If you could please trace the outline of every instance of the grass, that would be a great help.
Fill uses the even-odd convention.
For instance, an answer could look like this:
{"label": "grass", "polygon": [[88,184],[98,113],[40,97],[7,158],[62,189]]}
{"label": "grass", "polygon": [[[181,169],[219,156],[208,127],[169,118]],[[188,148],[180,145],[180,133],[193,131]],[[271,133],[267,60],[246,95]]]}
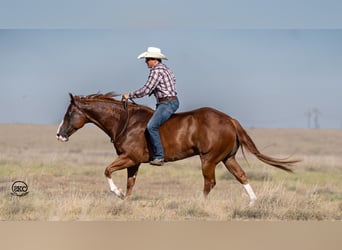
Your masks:
{"label": "grass", "polygon": [[[0,220],[11,221],[80,221],[98,220],[129,221],[175,221],[198,220],[212,221],[253,220],[281,221],[342,220],[342,163],[340,155],[342,140],[342,131],[271,129],[255,129],[249,130],[251,136],[262,151],[270,155],[282,157],[290,155],[304,160],[295,169],[295,174],[290,174],[263,164],[248,154],[248,165],[243,159],[239,160],[247,175],[258,199],[254,207],[248,207],[248,198],[243,188],[227,171],[222,165],[218,165],[216,172],[217,185],[205,201],[202,196],[203,181],[199,159],[195,157],[172,163],[168,163],[166,167],[159,168],[143,164],[140,169],[131,202],[122,201],[110,193],[103,173],[105,168],[115,157],[113,148],[107,137],[98,129],[92,126],[85,127],[74,135],[68,143],[56,142],[54,136],[56,126],[0,125],[0,192]],[[15,179],[25,181],[29,187],[29,194],[23,197],[12,196],[10,188]],[[113,174],[114,182],[123,189],[126,184],[126,171],[120,171]]]}

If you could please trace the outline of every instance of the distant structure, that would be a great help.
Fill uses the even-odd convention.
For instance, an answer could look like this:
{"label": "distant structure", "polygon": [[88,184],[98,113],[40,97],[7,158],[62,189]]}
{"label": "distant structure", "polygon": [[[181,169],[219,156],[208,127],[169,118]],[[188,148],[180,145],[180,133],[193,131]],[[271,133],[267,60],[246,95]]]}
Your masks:
{"label": "distant structure", "polygon": [[311,128],[311,122],[313,122],[313,127],[317,129],[320,128],[319,118],[321,114],[320,110],[317,108],[309,108],[305,113],[305,115],[307,119],[307,127],[310,128]]}
{"label": "distant structure", "polygon": [[308,109],[305,113],[306,118],[307,116],[307,128],[311,128],[311,118],[312,114],[311,109]]}

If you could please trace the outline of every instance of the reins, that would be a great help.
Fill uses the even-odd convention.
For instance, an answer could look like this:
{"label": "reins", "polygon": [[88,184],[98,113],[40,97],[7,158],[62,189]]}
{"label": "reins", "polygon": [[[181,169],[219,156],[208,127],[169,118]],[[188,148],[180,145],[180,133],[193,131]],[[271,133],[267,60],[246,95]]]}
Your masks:
{"label": "reins", "polygon": [[126,130],[128,125],[129,119],[128,100],[129,101],[130,101],[134,104],[138,104],[131,98],[127,99],[122,97],[121,102],[123,102],[123,106],[126,112],[126,117],[127,115],[125,123],[122,129],[115,138],[112,138],[111,141],[113,144]]}
{"label": "reins", "polygon": [[123,127],[119,133],[114,137],[116,138],[112,138],[111,141],[112,143],[116,143],[114,142],[123,134],[127,127],[129,119],[128,103],[128,99],[123,98],[122,97],[121,102],[123,102],[123,106],[125,111],[126,111],[126,118],[125,123]]}

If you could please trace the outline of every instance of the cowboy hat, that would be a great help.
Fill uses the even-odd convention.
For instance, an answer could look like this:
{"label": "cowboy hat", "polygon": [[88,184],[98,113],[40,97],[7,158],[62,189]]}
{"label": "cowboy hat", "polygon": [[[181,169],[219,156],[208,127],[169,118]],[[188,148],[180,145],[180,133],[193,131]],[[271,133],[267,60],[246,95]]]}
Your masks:
{"label": "cowboy hat", "polygon": [[145,58],[150,58],[163,59],[168,60],[166,56],[163,54],[162,54],[160,49],[155,47],[148,47],[146,52],[141,53],[138,57],[138,59]]}

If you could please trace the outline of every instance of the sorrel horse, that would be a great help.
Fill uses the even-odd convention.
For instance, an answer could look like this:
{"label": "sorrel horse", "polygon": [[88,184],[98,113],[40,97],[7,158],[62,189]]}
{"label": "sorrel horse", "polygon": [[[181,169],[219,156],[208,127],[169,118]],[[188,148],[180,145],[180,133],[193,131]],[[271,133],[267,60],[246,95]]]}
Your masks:
{"label": "sorrel horse", "polygon": [[[245,173],[236,160],[235,156],[239,148],[245,148],[263,162],[286,171],[292,171],[289,167],[299,161],[295,160],[284,160],[276,159],[260,153],[251,138],[237,120],[217,110],[208,107],[175,114],[159,128],[166,162],[174,161],[197,155],[201,160],[204,183],[203,193],[206,197],[216,184],[215,175],[215,168],[218,163],[223,162],[228,171],[243,185],[250,199],[250,206],[256,201],[256,196],[247,179]],[[105,94],[95,94],[87,96],[74,96],[70,94],[71,102],[57,131],[57,139],[65,142],[75,132],[87,123],[93,123],[101,129],[111,138],[118,156],[104,171],[111,191],[118,197],[128,199],[132,193],[140,164],[149,162],[152,156],[149,147],[148,139],[145,133],[147,123],[154,111],[148,107],[128,102],[116,100],[114,92]],[[125,194],[115,185],[112,179],[112,173],[127,168],[127,189]]]}

